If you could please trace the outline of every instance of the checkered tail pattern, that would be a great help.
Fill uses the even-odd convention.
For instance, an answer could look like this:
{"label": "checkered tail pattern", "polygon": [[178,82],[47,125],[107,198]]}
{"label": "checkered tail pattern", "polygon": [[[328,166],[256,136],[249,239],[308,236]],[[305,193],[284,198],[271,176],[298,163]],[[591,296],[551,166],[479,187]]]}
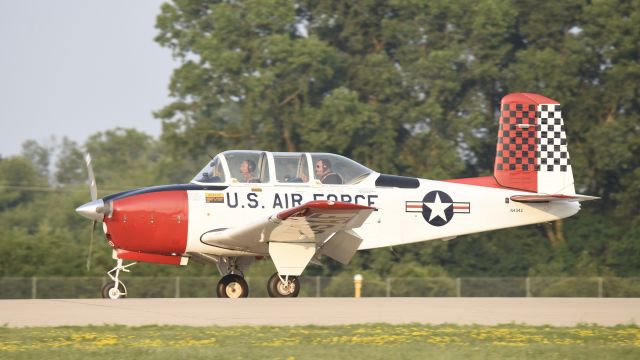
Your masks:
{"label": "checkered tail pattern", "polygon": [[524,93],[506,95],[502,100],[494,172],[494,178],[503,186],[532,192],[553,194],[562,193],[566,194],[575,193],[573,186],[573,178],[567,146],[567,139],[560,105],[558,102],[538,94]]}
{"label": "checkered tail pattern", "polygon": [[541,171],[554,171],[567,172],[570,166],[569,161],[569,156],[567,148],[567,141],[560,106],[556,104],[543,104],[538,106],[538,122],[537,129],[540,135],[539,143],[537,147],[538,154],[537,158],[538,169]]}

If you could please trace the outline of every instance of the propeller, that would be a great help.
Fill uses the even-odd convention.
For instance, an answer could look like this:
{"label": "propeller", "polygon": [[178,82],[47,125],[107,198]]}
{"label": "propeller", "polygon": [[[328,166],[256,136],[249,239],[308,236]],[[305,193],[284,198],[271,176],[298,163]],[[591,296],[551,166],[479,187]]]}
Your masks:
{"label": "propeller", "polygon": [[97,220],[92,221],[92,227],[90,239],[89,248],[86,263],[86,267],[87,271],[90,271],[91,265],[92,254],[93,248],[93,244],[94,236]]}
{"label": "propeller", "polygon": [[[85,161],[87,168],[90,190],[91,200],[94,201],[97,199],[97,184],[95,178],[94,172],[93,172],[91,155],[88,152],[85,156]],[[91,267],[91,263],[93,247],[94,235],[97,222],[95,218],[92,223],[92,227],[89,246],[86,264],[87,271],[89,271]]]}
{"label": "propeller", "polygon": [[89,181],[90,185],[90,189],[91,199],[92,201],[97,199],[97,186],[92,166],[92,161],[91,156],[88,152],[85,156],[85,160],[87,168]]}

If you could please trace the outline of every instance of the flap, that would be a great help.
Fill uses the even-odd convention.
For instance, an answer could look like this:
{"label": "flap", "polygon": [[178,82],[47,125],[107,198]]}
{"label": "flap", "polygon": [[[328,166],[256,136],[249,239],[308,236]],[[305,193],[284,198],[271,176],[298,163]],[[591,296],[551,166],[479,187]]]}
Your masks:
{"label": "flap", "polygon": [[320,251],[320,254],[328,256],[338,261],[343,264],[348,264],[362,242],[364,240],[361,238],[351,230],[343,230],[335,233],[328,241],[324,243]]}

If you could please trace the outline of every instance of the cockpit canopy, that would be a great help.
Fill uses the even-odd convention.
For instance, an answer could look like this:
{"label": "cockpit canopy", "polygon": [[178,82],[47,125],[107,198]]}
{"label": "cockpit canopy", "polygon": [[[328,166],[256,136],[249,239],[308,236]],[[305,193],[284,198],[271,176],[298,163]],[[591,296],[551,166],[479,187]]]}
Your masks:
{"label": "cockpit canopy", "polygon": [[339,184],[357,184],[370,175],[373,171],[355,161],[339,155],[327,153],[277,152],[235,150],[221,153],[216,156],[190,181],[196,183],[297,183],[305,184],[314,183],[341,185]]}

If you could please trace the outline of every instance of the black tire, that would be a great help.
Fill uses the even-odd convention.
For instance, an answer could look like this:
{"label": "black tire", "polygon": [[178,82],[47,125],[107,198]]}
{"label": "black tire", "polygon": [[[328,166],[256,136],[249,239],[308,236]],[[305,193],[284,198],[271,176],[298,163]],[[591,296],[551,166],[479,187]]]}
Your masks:
{"label": "black tire", "polygon": [[244,298],[248,297],[249,292],[249,288],[247,283],[243,277],[239,275],[235,274],[228,274],[221,278],[217,285],[217,296],[220,298]]}
{"label": "black tire", "polygon": [[290,288],[286,289],[277,272],[271,276],[268,282],[267,289],[270,297],[297,297],[300,291],[300,283],[298,277],[294,276],[289,276]]}
{"label": "black tire", "polygon": [[127,297],[126,292],[126,288],[122,282],[118,282],[118,286],[119,294],[115,294],[111,293],[110,295],[110,290],[114,288],[115,288],[115,282],[111,281],[104,285],[101,292],[102,293],[102,297],[106,299],[110,299],[114,300]]}

